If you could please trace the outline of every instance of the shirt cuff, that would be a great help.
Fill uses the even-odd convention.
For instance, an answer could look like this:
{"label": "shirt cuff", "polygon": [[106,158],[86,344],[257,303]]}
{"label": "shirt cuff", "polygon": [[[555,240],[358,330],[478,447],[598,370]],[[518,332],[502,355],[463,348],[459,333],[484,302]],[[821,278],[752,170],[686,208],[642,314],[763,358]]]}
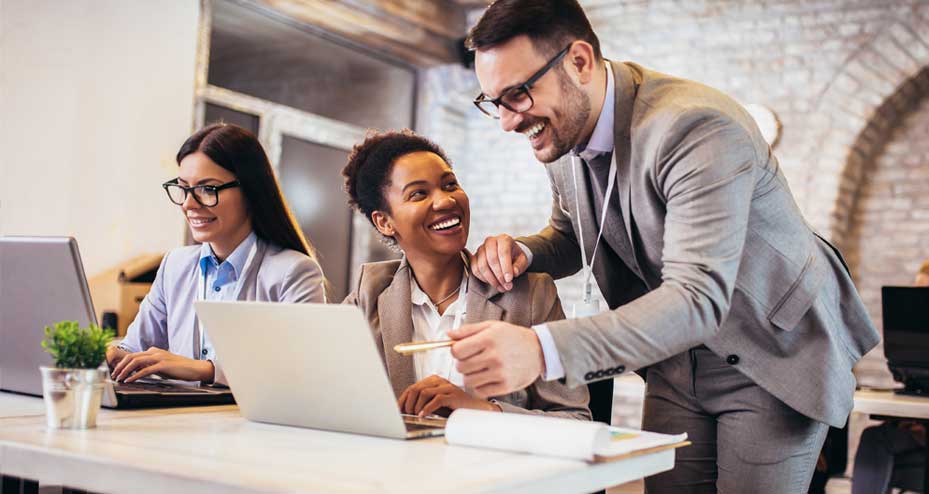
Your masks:
{"label": "shirt cuff", "polygon": [[531,265],[533,260],[533,254],[529,248],[524,244],[520,242],[517,241],[516,244],[523,252],[527,258],[528,264],[529,265]]}
{"label": "shirt cuff", "polygon": [[565,377],[565,372],[559,356],[558,351],[550,332],[546,324],[540,324],[532,327],[538,337],[541,347],[546,368],[542,378],[546,381],[553,381]]}
{"label": "shirt cuff", "polygon": [[222,368],[216,360],[210,360],[213,364],[214,370],[214,375],[213,384],[228,386],[228,381],[227,381]]}

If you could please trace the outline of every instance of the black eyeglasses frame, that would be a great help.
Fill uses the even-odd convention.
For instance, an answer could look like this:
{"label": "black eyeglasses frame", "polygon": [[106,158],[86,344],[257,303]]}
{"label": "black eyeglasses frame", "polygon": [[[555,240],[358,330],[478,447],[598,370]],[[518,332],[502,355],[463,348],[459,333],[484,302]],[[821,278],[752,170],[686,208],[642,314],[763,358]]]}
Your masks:
{"label": "black eyeglasses frame", "polygon": [[[215,202],[211,204],[206,204],[202,201],[197,193],[193,194],[195,201],[202,206],[207,207],[213,207],[217,205],[219,201],[219,192],[226,189],[237,187],[241,185],[239,181],[235,180],[219,185],[207,185],[185,186],[180,184],[178,177],[161,184],[171,202],[177,205],[182,205],[193,190],[198,189],[211,192],[215,198]],[[185,191],[184,199],[180,202],[175,201],[172,197],[170,191],[170,187],[176,187]]]}
{"label": "black eyeglasses frame", "polygon": [[[484,114],[495,119],[500,119],[499,108],[501,105],[513,113],[522,113],[530,110],[534,105],[534,100],[531,94],[530,90],[534,84],[562,59],[568,52],[573,44],[572,42],[557,54],[544,66],[536,72],[520,85],[514,86],[509,88],[496,98],[490,99],[482,92],[473,100],[474,105]],[[529,106],[521,111],[513,108],[502,99],[520,92],[524,92],[530,100]],[[497,110],[496,114],[484,108],[484,104],[489,102],[493,104]]]}

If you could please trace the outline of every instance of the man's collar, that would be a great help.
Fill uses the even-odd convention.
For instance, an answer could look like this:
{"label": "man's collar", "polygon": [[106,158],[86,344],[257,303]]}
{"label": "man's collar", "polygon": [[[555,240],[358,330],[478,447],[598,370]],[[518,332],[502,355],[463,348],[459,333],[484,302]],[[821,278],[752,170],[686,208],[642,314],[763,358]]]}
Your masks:
{"label": "man's collar", "polygon": [[612,153],[614,146],[614,109],[615,87],[614,78],[610,64],[604,60],[605,69],[607,74],[607,85],[604,99],[598,120],[589,140],[585,145],[577,146],[572,152],[588,162],[600,155],[606,153]]}

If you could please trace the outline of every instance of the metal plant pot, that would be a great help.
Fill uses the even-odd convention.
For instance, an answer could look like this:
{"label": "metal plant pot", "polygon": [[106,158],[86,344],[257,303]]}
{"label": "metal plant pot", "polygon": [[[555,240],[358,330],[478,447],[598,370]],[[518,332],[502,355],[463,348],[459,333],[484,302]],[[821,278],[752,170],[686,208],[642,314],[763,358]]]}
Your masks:
{"label": "metal plant pot", "polygon": [[43,380],[43,393],[46,409],[47,427],[54,429],[86,429],[95,427],[97,415],[101,405],[102,393],[107,374],[105,369],[88,369],[40,367]]}

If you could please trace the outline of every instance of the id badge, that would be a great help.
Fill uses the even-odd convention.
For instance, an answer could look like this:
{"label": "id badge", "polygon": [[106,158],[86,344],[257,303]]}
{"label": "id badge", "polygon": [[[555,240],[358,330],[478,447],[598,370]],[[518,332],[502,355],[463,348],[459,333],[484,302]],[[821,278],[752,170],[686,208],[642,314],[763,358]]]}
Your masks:
{"label": "id badge", "polygon": [[594,299],[590,301],[575,303],[573,305],[571,318],[580,318],[592,316],[600,313],[599,299]]}

